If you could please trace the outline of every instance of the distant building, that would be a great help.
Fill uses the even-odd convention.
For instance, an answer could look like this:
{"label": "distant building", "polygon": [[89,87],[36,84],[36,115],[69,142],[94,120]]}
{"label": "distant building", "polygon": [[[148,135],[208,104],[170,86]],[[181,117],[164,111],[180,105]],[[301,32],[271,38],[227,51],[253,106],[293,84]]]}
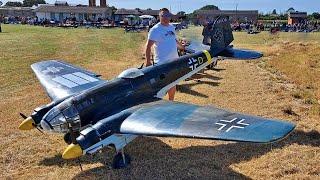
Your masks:
{"label": "distant building", "polygon": [[154,16],[157,20],[159,18],[159,14],[160,10],[155,10],[147,9],[149,10],[133,9],[128,9],[120,8],[122,9],[118,9],[114,14],[114,20],[117,22],[121,21],[127,16],[131,15],[135,16],[148,15]]}
{"label": "distant building", "polygon": [[300,12],[297,11],[293,12],[289,12],[288,15],[288,24],[292,25],[293,24],[304,22],[307,18],[307,12]]}
{"label": "distant building", "polygon": [[141,13],[142,11],[142,15],[149,15],[154,16],[157,20],[159,17],[160,10],[156,10],[148,9],[146,10],[140,10]]}
{"label": "distant building", "polygon": [[[107,5],[106,0],[100,0],[100,7],[107,7]],[[90,8],[92,5],[92,7],[96,6],[96,0],[89,0],[89,3],[88,1]]]}
{"label": "distant building", "polygon": [[112,17],[112,9],[108,7],[99,7],[93,6],[95,7],[84,6],[54,5],[50,5],[46,4],[44,5],[39,5],[39,7],[34,10],[34,11],[36,15],[39,19],[44,19],[60,21],[60,22],[67,18],[76,18],[77,21],[84,20],[97,20],[98,18],[107,19],[111,19]]}
{"label": "distant building", "polygon": [[20,16],[21,17],[33,17],[35,15],[33,11],[31,10],[34,10],[30,7],[0,7],[0,16],[4,16],[9,17],[11,16],[16,17]]}
{"label": "distant building", "polygon": [[230,21],[232,22],[236,21],[241,22],[249,22],[247,21],[253,22],[257,22],[258,18],[258,10],[201,10],[197,12],[198,19],[199,18],[204,18],[208,20],[213,20],[222,15],[227,16],[229,16]]}

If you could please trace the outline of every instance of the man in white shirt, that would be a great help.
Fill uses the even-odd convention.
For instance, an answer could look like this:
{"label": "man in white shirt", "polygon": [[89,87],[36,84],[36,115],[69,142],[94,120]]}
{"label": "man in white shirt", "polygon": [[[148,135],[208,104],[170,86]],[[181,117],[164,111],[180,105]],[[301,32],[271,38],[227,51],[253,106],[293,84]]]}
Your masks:
{"label": "man in white shirt", "polygon": [[[174,26],[170,24],[170,22],[172,15],[168,9],[163,7],[160,11],[159,15],[160,19],[160,22],[151,28],[148,35],[148,39],[146,47],[146,66],[148,66],[152,65],[151,58],[151,49],[153,45],[155,54],[154,62],[158,64],[163,63],[169,60],[175,59],[179,57],[178,55],[177,48],[183,50],[184,48],[177,40]],[[169,89],[168,93],[169,97],[169,100],[174,100],[174,96],[176,91],[176,87],[172,87],[174,88]]]}

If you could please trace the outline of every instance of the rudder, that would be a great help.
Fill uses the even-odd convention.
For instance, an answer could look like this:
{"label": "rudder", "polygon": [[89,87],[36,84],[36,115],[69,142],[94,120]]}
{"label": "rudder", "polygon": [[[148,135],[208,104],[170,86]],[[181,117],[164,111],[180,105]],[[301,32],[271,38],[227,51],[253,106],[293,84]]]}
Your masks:
{"label": "rudder", "polygon": [[221,52],[225,50],[231,43],[234,40],[231,27],[228,16],[219,16],[213,23],[209,23],[208,25],[204,27],[202,35],[204,36],[203,43],[203,44],[208,45],[210,45],[210,52],[212,56],[216,56]]}

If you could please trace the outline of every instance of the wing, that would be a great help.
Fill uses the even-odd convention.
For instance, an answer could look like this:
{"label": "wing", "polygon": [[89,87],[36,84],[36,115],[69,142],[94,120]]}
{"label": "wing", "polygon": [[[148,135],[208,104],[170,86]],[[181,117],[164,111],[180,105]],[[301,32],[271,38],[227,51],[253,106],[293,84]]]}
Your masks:
{"label": "wing", "polygon": [[107,81],[100,79],[97,75],[93,73],[82,69],[61,61],[53,60],[47,60],[49,61],[44,61],[36,63],[31,65],[32,70],[34,71],[41,84],[45,89],[52,100],[58,100],[90,88]]}
{"label": "wing", "polygon": [[[257,59],[263,56],[263,54],[259,52],[250,50],[242,49],[236,49],[232,47],[234,46],[229,46],[217,55],[222,57],[240,60]],[[201,42],[195,41],[191,41],[189,46],[187,47],[186,48],[187,53],[193,53],[205,50],[210,50],[210,46],[202,44]]]}
{"label": "wing", "polygon": [[244,60],[253,59],[257,59],[263,56],[263,54],[259,52],[255,51],[248,50],[242,49],[235,49],[231,47],[227,47],[227,48],[218,54],[218,56],[222,56],[223,57],[237,59]]}
{"label": "wing", "polygon": [[230,141],[238,141],[264,143],[276,141],[284,137],[294,129],[295,125],[287,122],[267,119],[253,116],[236,113],[213,107],[204,107],[176,102],[158,101],[141,108],[125,119],[120,128],[120,133],[129,134],[154,136],[199,138],[225,140]]}

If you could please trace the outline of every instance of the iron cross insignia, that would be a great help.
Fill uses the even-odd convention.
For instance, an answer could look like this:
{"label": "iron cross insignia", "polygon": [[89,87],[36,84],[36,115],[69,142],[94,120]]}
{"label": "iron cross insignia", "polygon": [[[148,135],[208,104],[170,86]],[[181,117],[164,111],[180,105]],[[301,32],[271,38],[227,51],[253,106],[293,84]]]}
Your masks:
{"label": "iron cross insignia", "polygon": [[198,61],[196,59],[192,58],[190,58],[188,64],[190,69],[192,70],[196,69],[198,65]]}
{"label": "iron cross insignia", "polygon": [[41,72],[45,74],[52,73],[54,74],[59,72],[65,68],[62,67],[46,67],[48,68],[44,70]]}
{"label": "iron cross insignia", "polygon": [[225,132],[228,132],[234,128],[244,129],[243,128],[250,125],[251,124],[245,123],[244,124],[245,119],[241,119],[235,118],[231,120],[221,120],[216,123],[215,124],[220,126],[221,127],[217,129],[220,131],[225,130]]}

